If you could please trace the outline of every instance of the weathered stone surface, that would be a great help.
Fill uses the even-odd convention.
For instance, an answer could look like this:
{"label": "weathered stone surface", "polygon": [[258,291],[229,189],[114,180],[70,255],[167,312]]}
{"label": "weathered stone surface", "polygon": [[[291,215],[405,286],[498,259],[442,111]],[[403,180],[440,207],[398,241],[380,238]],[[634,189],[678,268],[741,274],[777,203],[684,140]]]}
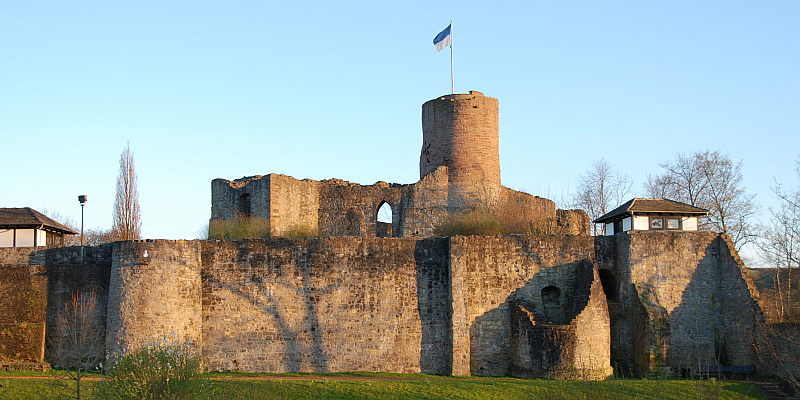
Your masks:
{"label": "weathered stone surface", "polygon": [[202,346],[200,241],[186,241],[146,240],[148,241],[115,242],[108,297],[106,349],[110,353],[124,353],[137,344],[160,338],[174,338],[180,340],[190,340]]}
{"label": "weathered stone surface", "polygon": [[[364,371],[416,373],[422,371],[421,363],[423,327],[430,328],[431,322],[443,319],[441,301],[432,293],[425,293],[427,307],[423,311],[418,300],[418,280],[423,278],[430,287],[445,276],[423,267],[428,257],[443,259],[440,249],[427,249],[416,240],[340,238],[299,240],[254,240],[206,243],[203,253],[203,321],[204,355],[209,369],[269,372],[323,372]],[[429,344],[441,343],[441,338],[434,338]],[[433,305],[438,312],[427,312]],[[432,268],[440,268],[441,264],[435,263]],[[418,274],[418,263],[423,265]]]}
{"label": "weathered stone surface", "polygon": [[606,237],[579,235],[529,235],[412,239],[356,237],[227,241],[136,241],[86,248],[86,265],[80,265],[80,248],[0,249],[0,305],[3,324],[25,323],[33,331],[3,336],[0,355],[4,360],[40,362],[43,354],[44,320],[51,322],[59,306],[75,289],[95,288],[103,308],[108,350],[120,352],[149,339],[171,335],[195,341],[209,369],[261,372],[318,372],[349,371],[418,372],[448,375],[543,376],[588,379],[604,378],[614,366],[620,373],[640,376],[662,367],[685,368],[711,360],[738,365],[752,365],[752,328],[760,313],[754,290],[728,237],[706,232],[635,232]]}

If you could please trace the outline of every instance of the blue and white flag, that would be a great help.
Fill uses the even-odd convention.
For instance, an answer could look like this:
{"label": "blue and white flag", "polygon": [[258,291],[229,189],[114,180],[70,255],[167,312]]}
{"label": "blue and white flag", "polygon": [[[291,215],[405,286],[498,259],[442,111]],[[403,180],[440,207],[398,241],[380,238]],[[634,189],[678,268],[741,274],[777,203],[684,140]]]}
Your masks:
{"label": "blue and white flag", "polygon": [[446,47],[451,45],[451,29],[452,23],[437,35],[433,40],[433,44],[435,45],[437,53]]}

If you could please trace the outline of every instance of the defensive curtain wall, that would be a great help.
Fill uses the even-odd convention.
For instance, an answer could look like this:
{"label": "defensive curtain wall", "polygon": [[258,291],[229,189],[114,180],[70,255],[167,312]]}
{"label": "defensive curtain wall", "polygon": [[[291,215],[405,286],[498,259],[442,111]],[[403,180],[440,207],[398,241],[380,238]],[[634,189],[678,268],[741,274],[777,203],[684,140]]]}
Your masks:
{"label": "defensive curtain wall", "polygon": [[356,237],[222,241],[134,241],[87,248],[84,265],[77,247],[42,249],[0,248],[0,357],[4,363],[45,361],[45,333],[52,334],[57,310],[74,289],[97,291],[100,306],[95,316],[105,329],[108,351],[122,351],[152,338],[173,335],[190,339],[200,347],[207,369],[258,372],[313,372],[370,371],[492,376],[603,378],[613,371],[640,376],[661,367],[685,368],[719,360],[735,365],[752,365],[749,331],[760,314],[753,288],[727,236],[704,232],[638,232],[605,237],[582,235],[549,235],[430,238],[368,238]]}

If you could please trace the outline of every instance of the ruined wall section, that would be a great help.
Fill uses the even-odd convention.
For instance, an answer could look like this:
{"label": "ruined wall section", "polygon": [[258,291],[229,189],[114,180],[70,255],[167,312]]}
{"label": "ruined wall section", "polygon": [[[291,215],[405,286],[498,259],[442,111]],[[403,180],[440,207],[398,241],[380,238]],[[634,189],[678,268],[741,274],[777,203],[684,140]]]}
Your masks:
{"label": "ruined wall section", "polygon": [[203,251],[203,316],[204,360],[211,371],[236,370],[250,372],[327,372],[366,371],[408,373],[449,373],[438,363],[446,357],[449,311],[446,292],[439,292],[446,284],[446,242],[431,240],[343,238],[297,240],[279,239],[206,242]]}
{"label": "ruined wall section", "polygon": [[511,227],[515,231],[521,233],[546,234],[557,234],[557,228],[556,207],[554,202],[550,200],[508,188],[502,187],[499,192],[499,197],[495,203],[487,199],[489,210],[505,225]]}
{"label": "ruined wall section", "polygon": [[401,224],[403,216],[402,198],[406,196],[410,189],[409,185],[391,184],[384,182],[378,182],[373,185],[363,185],[336,179],[321,181],[319,215],[319,232],[322,237],[339,236],[376,237],[377,229],[377,215],[379,208],[384,202],[389,204],[392,209],[392,231],[394,236],[399,236],[403,230]]}
{"label": "ruined wall section", "polygon": [[583,260],[573,263],[544,268],[522,287],[511,294],[509,301],[511,310],[511,364],[510,375],[525,378],[581,379],[585,380],[604,379],[612,374],[609,354],[610,342],[610,329],[605,295],[597,272],[590,261]]}
{"label": "ruined wall section", "polygon": [[722,305],[722,329],[724,333],[722,337],[727,359],[723,360],[730,365],[752,365],[757,358],[753,352],[754,332],[755,325],[764,319],[759,300],[759,293],[738,253],[732,240],[727,234],[722,234],[717,241],[719,248],[719,261],[721,270],[720,301]]}
{"label": "ruined wall section", "polygon": [[[270,218],[270,175],[265,176],[257,175],[249,177],[245,177],[232,181],[219,178],[213,180],[211,186],[211,220],[232,220],[243,215],[242,208],[249,210],[249,216],[257,218]],[[247,198],[247,204],[241,204],[244,194]]]}
{"label": "ruined wall section", "polygon": [[579,314],[569,323],[575,328],[576,334],[574,357],[571,361],[571,367],[566,370],[564,376],[571,379],[590,380],[603,380],[614,374],[610,358],[610,321],[606,296],[597,271],[588,261],[582,262],[590,268],[591,279],[584,275],[578,279],[589,288],[579,288],[579,293],[587,295],[585,299],[579,298],[574,303]]}
{"label": "ruined wall section", "polygon": [[[511,320],[509,296],[530,281],[545,268],[551,268],[593,258],[594,249],[593,238],[588,236],[529,235],[531,236],[474,237],[455,236],[451,238],[451,286],[453,310],[453,375],[503,376],[508,374],[511,367]],[[543,286],[532,289],[535,293],[550,285],[565,287],[576,277],[555,274],[552,282],[544,280],[537,281]]]}
{"label": "ruined wall section", "polygon": [[558,209],[556,212],[555,234],[576,235],[581,234],[590,235],[591,221],[585,210],[575,209],[566,210]]}
{"label": "ruined wall section", "polygon": [[201,241],[169,240],[114,242],[108,302],[106,348],[109,353],[125,353],[138,344],[164,337],[191,341],[201,348],[202,342],[200,248]]}
{"label": "ruined wall section", "polygon": [[[637,232],[615,236],[623,243],[629,240],[627,254],[630,271],[630,284],[625,295],[631,300],[630,313],[623,321],[631,326],[632,336],[649,335],[644,343],[633,343],[632,355],[639,354],[638,348],[649,348],[648,365],[639,365],[643,360],[634,360],[633,368],[641,373],[665,366],[680,367],[695,367],[699,365],[714,365],[719,359],[723,364],[750,365],[752,361],[747,345],[738,341],[736,331],[751,326],[760,310],[753,298],[752,289],[736,259],[735,250],[718,234],[711,232]],[[637,297],[641,307],[646,308],[648,316],[643,320],[635,315]]]}
{"label": "ruined wall section", "polygon": [[324,183],[308,179],[299,180],[289,176],[277,174],[269,174],[269,205],[270,231],[272,237],[280,237],[295,231],[319,232],[320,210],[320,188]]}
{"label": "ruined wall section", "polygon": [[440,167],[428,174],[415,184],[402,196],[399,208],[402,212],[399,217],[398,237],[433,237],[435,227],[444,222],[448,216],[448,197],[449,173],[447,167]]}

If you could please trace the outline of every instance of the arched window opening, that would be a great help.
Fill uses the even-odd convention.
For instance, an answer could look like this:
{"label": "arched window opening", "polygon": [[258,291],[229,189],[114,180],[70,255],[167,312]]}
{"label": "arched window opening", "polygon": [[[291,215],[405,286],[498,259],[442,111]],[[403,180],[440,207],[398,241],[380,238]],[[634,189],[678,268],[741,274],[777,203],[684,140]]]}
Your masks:
{"label": "arched window opening", "polygon": [[618,301],[618,294],[617,296],[618,287],[617,282],[613,274],[610,270],[604,269],[600,269],[598,272],[604,292],[608,301]]}
{"label": "arched window opening", "polygon": [[252,216],[251,201],[249,193],[244,193],[239,197],[238,206],[238,216],[241,218],[248,218]]}
{"label": "arched window opening", "polygon": [[376,218],[376,237],[392,237],[392,226],[393,218],[392,209],[389,203],[385,202],[382,202],[377,211]]}

